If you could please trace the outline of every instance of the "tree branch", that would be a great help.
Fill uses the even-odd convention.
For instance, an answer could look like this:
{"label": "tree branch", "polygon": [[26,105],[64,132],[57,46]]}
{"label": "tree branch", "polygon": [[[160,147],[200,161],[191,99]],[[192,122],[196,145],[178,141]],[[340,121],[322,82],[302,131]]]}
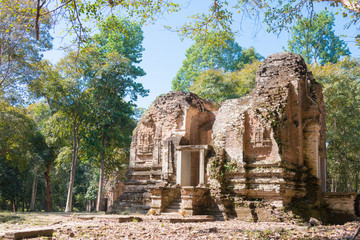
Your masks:
{"label": "tree branch", "polygon": [[356,0],[316,0],[319,2],[330,2],[341,3],[342,6],[347,9],[358,14],[360,14],[360,2]]}
{"label": "tree branch", "polygon": [[46,2],[46,0],[44,0],[40,5],[40,1],[42,0],[37,0],[37,7],[36,18],[35,22],[36,36],[36,40],[39,40],[40,30],[39,26],[40,14],[42,8]]}
{"label": "tree branch", "polygon": [[68,0],[68,1],[61,5],[50,11],[48,11],[43,14],[41,14],[41,16],[49,14],[54,12],[57,11],[57,10],[62,8],[67,5],[74,0]]}

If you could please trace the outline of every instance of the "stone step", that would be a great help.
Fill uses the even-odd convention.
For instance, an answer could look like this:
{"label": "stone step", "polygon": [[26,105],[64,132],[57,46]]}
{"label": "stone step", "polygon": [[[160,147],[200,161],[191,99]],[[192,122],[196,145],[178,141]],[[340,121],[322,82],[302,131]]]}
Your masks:
{"label": "stone step", "polygon": [[130,188],[132,187],[126,188],[124,186],[123,193],[123,194],[128,193],[139,193],[137,194],[144,193],[145,191],[145,189],[143,188]]}
{"label": "stone step", "polygon": [[151,175],[149,174],[156,175],[161,175],[162,173],[162,171],[160,170],[152,170],[150,171],[139,171],[129,172],[128,174],[129,176],[140,175]]}
{"label": "stone step", "polygon": [[129,167],[129,170],[132,171],[146,171],[155,170],[162,169],[162,165],[160,164],[156,164],[158,165],[145,166],[147,165],[143,166],[137,166]]}
{"label": "stone step", "polygon": [[[162,222],[178,223],[183,222],[207,222],[214,221],[214,217],[210,215],[201,215],[187,216],[183,217],[179,214],[175,214],[173,213],[167,214],[163,213],[156,219]],[[163,215],[163,219],[162,217]]]}
{"label": "stone step", "polygon": [[126,180],[124,183],[125,186],[130,185],[142,185],[146,186],[150,184],[154,184],[155,185],[157,183],[162,182],[162,179],[161,181],[157,180],[150,179],[144,180],[140,180],[128,179],[130,180]]}
{"label": "stone step", "polygon": [[125,187],[124,185],[123,192],[145,192],[147,188],[147,185],[126,185]]}
{"label": "stone step", "polygon": [[172,203],[168,205],[170,206],[180,206],[181,204],[181,202],[172,202]]}
{"label": "stone step", "polygon": [[170,206],[173,205],[180,205],[181,203],[181,201],[175,201],[177,202],[173,202],[169,204]]}
{"label": "stone step", "polygon": [[180,205],[171,205],[166,208],[166,209],[171,210],[179,210],[180,209]]}
{"label": "stone step", "polygon": [[148,182],[148,180],[126,180],[124,183],[125,187],[127,185],[146,185]]}
{"label": "stone step", "polygon": [[129,176],[144,175],[149,175],[151,174],[147,171],[142,172],[144,171],[137,171],[135,172],[129,172],[128,174]]}
{"label": "stone step", "polygon": [[194,216],[188,217],[172,218],[168,220],[171,223],[188,223],[205,222],[211,222],[215,220],[215,218],[213,216],[209,215],[203,215],[201,216]]}
{"label": "stone step", "polygon": [[177,215],[180,209],[181,211],[181,198],[177,198],[171,202],[171,203],[167,206],[168,207],[161,212],[168,213],[177,213]]}
{"label": "stone step", "polygon": [[133,175],[129,176],[129,179],[132,180],[137,181],[142,180],[146,180],[144,181],[150,180],[150,175]]}
{"label": "stone step", "polygon": [[179,209],[165,209],[165,210],[161,212],[163,213],[174,213],[179,214]]}
{"label": "stone step", "polygon": [[178,217],[181,216],[180,213],[176,212],[161,212],[161,214],[159,215],[166,216],[174,216]]}

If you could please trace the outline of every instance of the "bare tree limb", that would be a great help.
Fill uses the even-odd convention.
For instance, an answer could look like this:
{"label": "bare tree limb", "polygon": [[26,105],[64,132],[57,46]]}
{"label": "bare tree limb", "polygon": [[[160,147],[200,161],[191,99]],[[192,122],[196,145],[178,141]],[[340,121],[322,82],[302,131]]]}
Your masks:
{"label": "bare tree limb", "polygon": [[42,8],[46,2],[46,0],[44,0],[40,5],[40,1],[42,0],[37,0],[37,7],[36,18],[35,22],[36,36],[36,40],[39,40],[40,30],[39,25],[40,17],[40,13]]}
{"label": "bare tree limb", "polygon": [[357,0],[318,0],[316,1],[323,2],[330,2],[339,3],[345,8],[353,12],[360,14],[360,2]]}
{"label": "bare tree limb", "polygon": [[63,4],[50,11],[48,11],[43,14],[41,14],[41,16],[45,15],[50,14],[62,8],[67,5],[74,0],[69,0],[67,1]]}

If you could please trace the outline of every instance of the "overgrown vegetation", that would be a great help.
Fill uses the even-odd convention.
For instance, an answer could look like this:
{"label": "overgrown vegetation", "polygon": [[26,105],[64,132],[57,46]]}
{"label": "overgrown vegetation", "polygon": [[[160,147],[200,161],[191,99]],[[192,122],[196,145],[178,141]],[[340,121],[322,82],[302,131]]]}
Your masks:
{"label": "overgrown vegetation", "polygon": [[54,67],[50,62],[37,60],[38,71],[32,80],[28,82],[28,94],[32,94],[35,103],[21,107],[21,98],[13,104],[6,98],[6,91],[1,96],[0,107],[0,141],[0,209],[17,211],[20,207],[23,211],[39,210],[54,211],[84,211],[88,201],[98,200],[98,205],[102,197],[106,179],[119,180],[123,179],[127,165],[131,135],[135,126],[136,100],[138,96],[145,96],[148,91],[133,80],[145,73],[138,65],[141,59],[143,49],[141,44],[143,39],[141,27],[138,23],[128,21],[111,15],[105,22],[99,23],[99,32],[81,48],[79,52],[71,52]]}

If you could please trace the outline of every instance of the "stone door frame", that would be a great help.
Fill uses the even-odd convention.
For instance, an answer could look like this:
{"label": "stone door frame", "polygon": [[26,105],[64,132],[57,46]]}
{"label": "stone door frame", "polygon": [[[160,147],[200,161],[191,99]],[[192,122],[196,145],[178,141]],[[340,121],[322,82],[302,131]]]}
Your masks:
{"label": "stone door frame", "polygon": [[182,158],[190,155],[191,157],[191,154],[185,154],[185,152],[199,152],[199,185],[204,185],[205,183],[205,157],[208,150],[210,150],[210,146],[208,145],[182,145],[176,147],[177,164],[176,183],[182,186],[183,181],[182,176],[182,169],[183,161],[186,159]]}

